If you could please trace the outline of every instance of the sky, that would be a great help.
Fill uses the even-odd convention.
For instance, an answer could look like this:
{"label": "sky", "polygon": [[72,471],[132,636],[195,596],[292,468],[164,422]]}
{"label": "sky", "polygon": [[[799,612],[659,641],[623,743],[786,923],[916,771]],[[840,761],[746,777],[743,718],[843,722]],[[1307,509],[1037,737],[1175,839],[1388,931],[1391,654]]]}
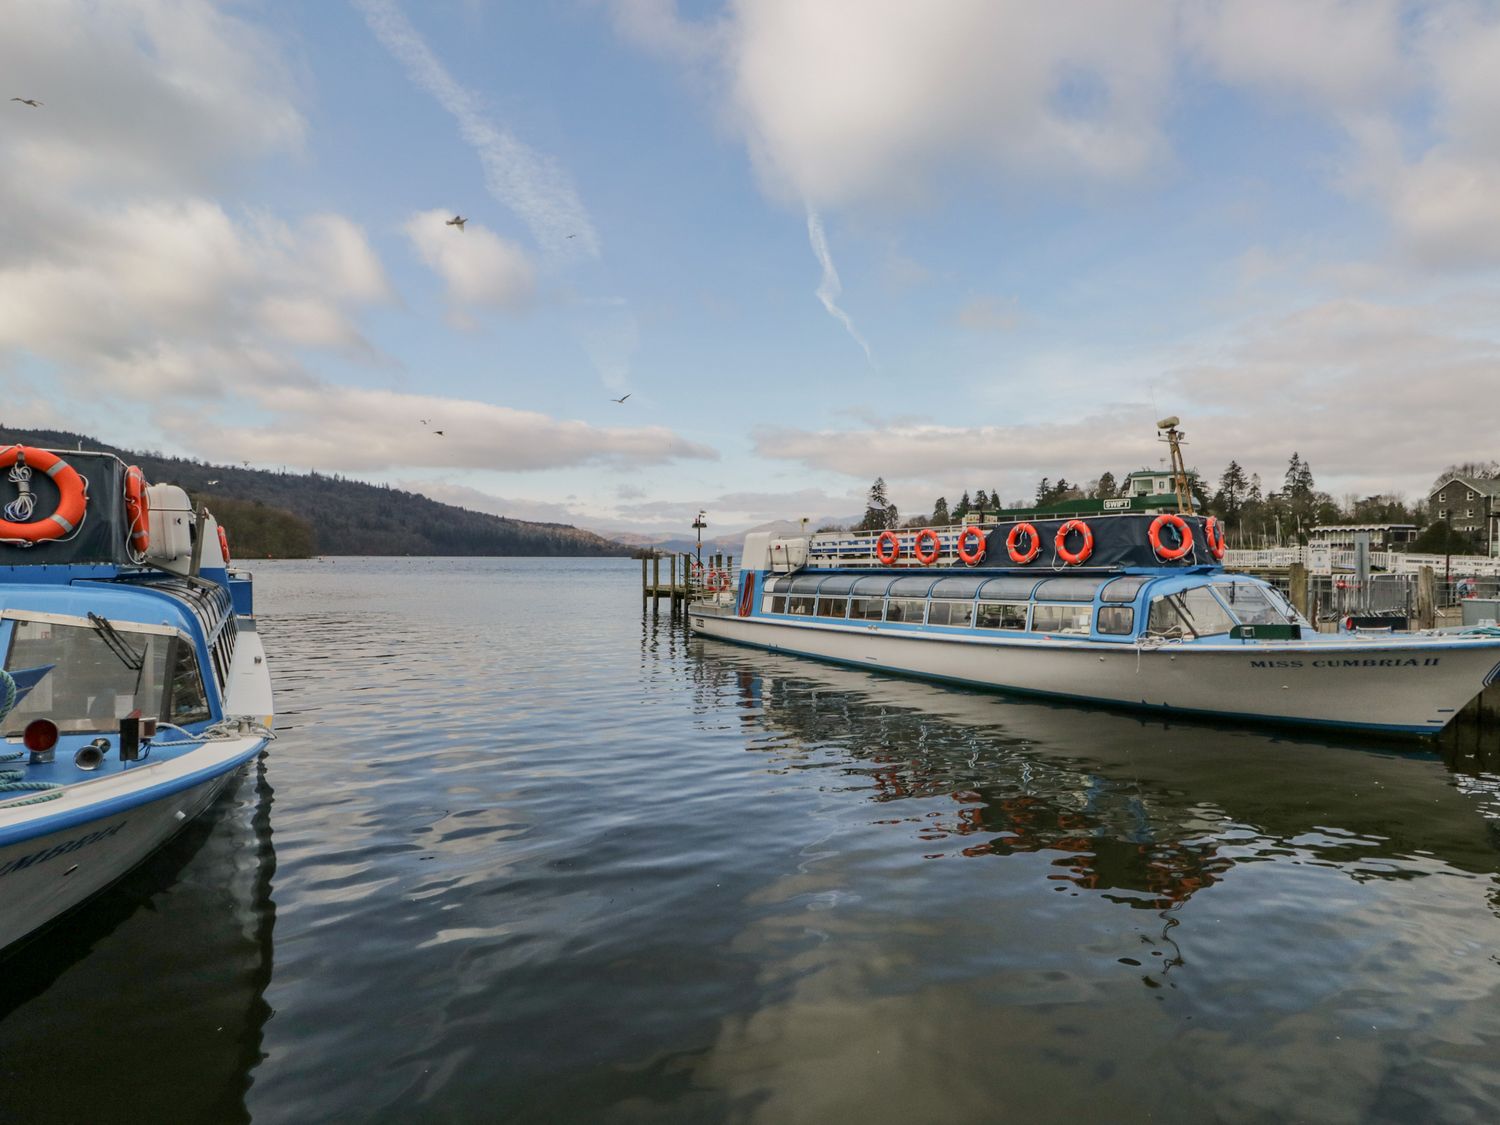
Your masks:
{"label": "sky", "polygon": [[1275,485],[1295,450],[1334,497],[1396,491],[1417,500],[1446,464],[1500,457],[1500,5],[1459,0],[1130,0],[1040,4],[1027,0],[424,0],[5,0],[0,9],[0,379],[6,424],[71,428],[129,448],[392,483],[479,510],[616,532],[683,534],[700,507],[717,534],[774,519],[857,515],[877,474],[905,513],[976,488],[1028,498],[1041,476],[1081,481],[1159,464],[1155,419],[1182,417],[1189,463],[1215,479],[1231,459]]}

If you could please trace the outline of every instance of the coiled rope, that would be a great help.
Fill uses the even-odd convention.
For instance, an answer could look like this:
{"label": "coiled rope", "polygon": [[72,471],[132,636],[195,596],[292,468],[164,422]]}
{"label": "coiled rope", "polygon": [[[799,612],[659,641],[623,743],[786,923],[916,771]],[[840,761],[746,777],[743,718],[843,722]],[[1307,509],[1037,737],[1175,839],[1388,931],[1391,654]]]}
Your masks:
{"label": "coiled rope", "polygon": [[[36,792],[41,795],[25,799],[10,800],[0,797],[0,803],[7,807],[15,807],[39,803],[62,797],[62,787],[59,783],[25,781],[23,772],[16,770],[0,770],[0,794],[15,792]],[[14,678],[5,669],[0,669],[0,689],[4,694],[4,700],[0,704],[0,723],[4,720],[15,706],[18,690]],[[22,757],[22,752],[13,752],[0,756],[0,762],[16,761]]]}

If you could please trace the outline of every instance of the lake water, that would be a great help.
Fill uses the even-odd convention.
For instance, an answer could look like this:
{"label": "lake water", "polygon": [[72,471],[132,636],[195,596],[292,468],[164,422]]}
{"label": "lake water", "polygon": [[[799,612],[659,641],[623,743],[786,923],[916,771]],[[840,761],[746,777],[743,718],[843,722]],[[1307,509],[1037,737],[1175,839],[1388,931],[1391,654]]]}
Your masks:
{"label": "lake water", "polygon": [[229,798],[125,882],[0,966],[0,1119],[24,1121],[470,1121],[687,1122],[1494,1121],[1500,1113],[1500,782],[1492,746],[1424,750],[1141,718],[921,684],[686,638],[667,615],[641,617],[638,564],[623,560],[337,560],[257,565],[257,599],[277,690],[279,739]]}

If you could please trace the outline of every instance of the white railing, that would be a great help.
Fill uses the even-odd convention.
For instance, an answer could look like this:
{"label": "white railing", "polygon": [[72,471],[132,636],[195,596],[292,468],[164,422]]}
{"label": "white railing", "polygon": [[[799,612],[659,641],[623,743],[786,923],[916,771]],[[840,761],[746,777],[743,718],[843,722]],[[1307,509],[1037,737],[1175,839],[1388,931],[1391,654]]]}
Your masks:
{"label": "white railing", "polygon": [[[1356,566],[1356,552],[1351,549],[1312,545],[1305,547],[1288,547],[1257,550],[1231,550],[1225,553],[1224,566],[1233,570],[1283,569],[1295,562],[1303,563],[1311,574],[1328,574],[1338,572],[1353,572]],[[1500,558],[1469,555],[1435,555],[1382,551],[1370,551],[1368,560],[1372,569],[1389,573],[1414,574],[1423,566],[1431,567],[1440,576],[1445,573],[1457,575],[1500,575]]]}

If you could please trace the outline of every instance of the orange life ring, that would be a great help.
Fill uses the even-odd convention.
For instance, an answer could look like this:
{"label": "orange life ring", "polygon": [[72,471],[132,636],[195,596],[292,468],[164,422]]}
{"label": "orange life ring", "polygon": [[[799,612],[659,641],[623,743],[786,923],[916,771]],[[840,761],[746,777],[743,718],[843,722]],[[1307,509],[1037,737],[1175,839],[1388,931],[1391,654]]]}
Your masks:
{"label": "orange life ring", "polygon": [[1216,561],[1223,560],[1227,547],[1224,525],[1215,516],[1209,515],[1205,523],[1205,536],[1211,554]]}
{"label": "orange life ring", "polygon": [[146,555],[150,542],[149,519],[150,508],[145,475],[138,466],[132,465],[126,469],[124,484],[125,511],[128,521],[127,541],[132,552],[136,555]]}
{"label": "orange life ring", "polygon": [[50,476],[59,490],[60,498],[57,511],[40,520],[22,522],[0,519],[0,540],[20,541],[29,544],[57,539],[70,534],[81,524],[87,505],[87,488],[84,479],[55,453],[37,448],[14,445],[0,451],[0,469],[8,469],[23,460],[29,468],[43,472]]}
{"label": "orange life ring", "polygon": [[[892,565],[898,560],[900,547],[898,538],[895,533],[889,530],[885,530],[877,537],[875,554],[878,561],[884,565]],[[885,549],[889,544],[889,554]]]}
{"label": "orange life ring", "polygon": [[[1022,522],[1013,526],[1007,536],[1006,541],[1007,552],[1013,562],[1022,565],[1030,563],[1041,550],[1041,540],[1035,526],[1028,522]],[[1017,543],[1022,534],[1029,535],[1030,549],[1024,552],[1018,550]]]}
{"label": "orange life ring", "polygon": [[[969,525],[960,532],[957,541],[957,553],[960,560],[970,567],[979,563],[984,556],[987,539],[981,528],[976,525]],[[973,551],[967,550],[966,544],[971,535],[976,536],[978,541]]]}
{"label": "orange life ring", "polygon": [[231,561],[231,556],[228,543],[227,535],[223,525],[219,525],[217,529],[219,544],[223,558],[224,563],[227,567]]}
{"label": "orange life ring", "polygon": [[[925,565],[930,565],[938,559],[940,552],[941,542],[937,532],[930,528],[925,528],[917,533],[913,547],[913,554],[917,561]],[[923,552],[923,543],[930,540],[931,544],[931,550]]]}
{"label": "orange life ring", "polygon": [[[1150,526],[1149,533],[1150,543],[1158,558],[1164,561],[1174,561],[1182,558],[1190,553],[1193,547],[1193,537],[1191,529],[1186,520],[1176,513],[1162,513],[1155,518]],[[1163,548],[1161,541],[1161,535],[1163,528],[1171,526],[1179,535],[1179,545],[1174,548]]]}
{"label": "orange life ring", "polygon": [[[1082,519],[1071,519],[1060,526],[1055,538],[1055,553],[1066,565],[1079,565],[1091,555],[1094,545],[1094,538],[1088,525]],[[1067,546],[1067,538],[1075,530],[1083,535],[1083,543],[1077,552],[1070,551]]]}
{"label": "orange life ring", "polygon": [[721,592],[727,590],[729,586],[729,577],[728,572],[720,569],[713,569],[708,572],[705,588],[710,592]]}

